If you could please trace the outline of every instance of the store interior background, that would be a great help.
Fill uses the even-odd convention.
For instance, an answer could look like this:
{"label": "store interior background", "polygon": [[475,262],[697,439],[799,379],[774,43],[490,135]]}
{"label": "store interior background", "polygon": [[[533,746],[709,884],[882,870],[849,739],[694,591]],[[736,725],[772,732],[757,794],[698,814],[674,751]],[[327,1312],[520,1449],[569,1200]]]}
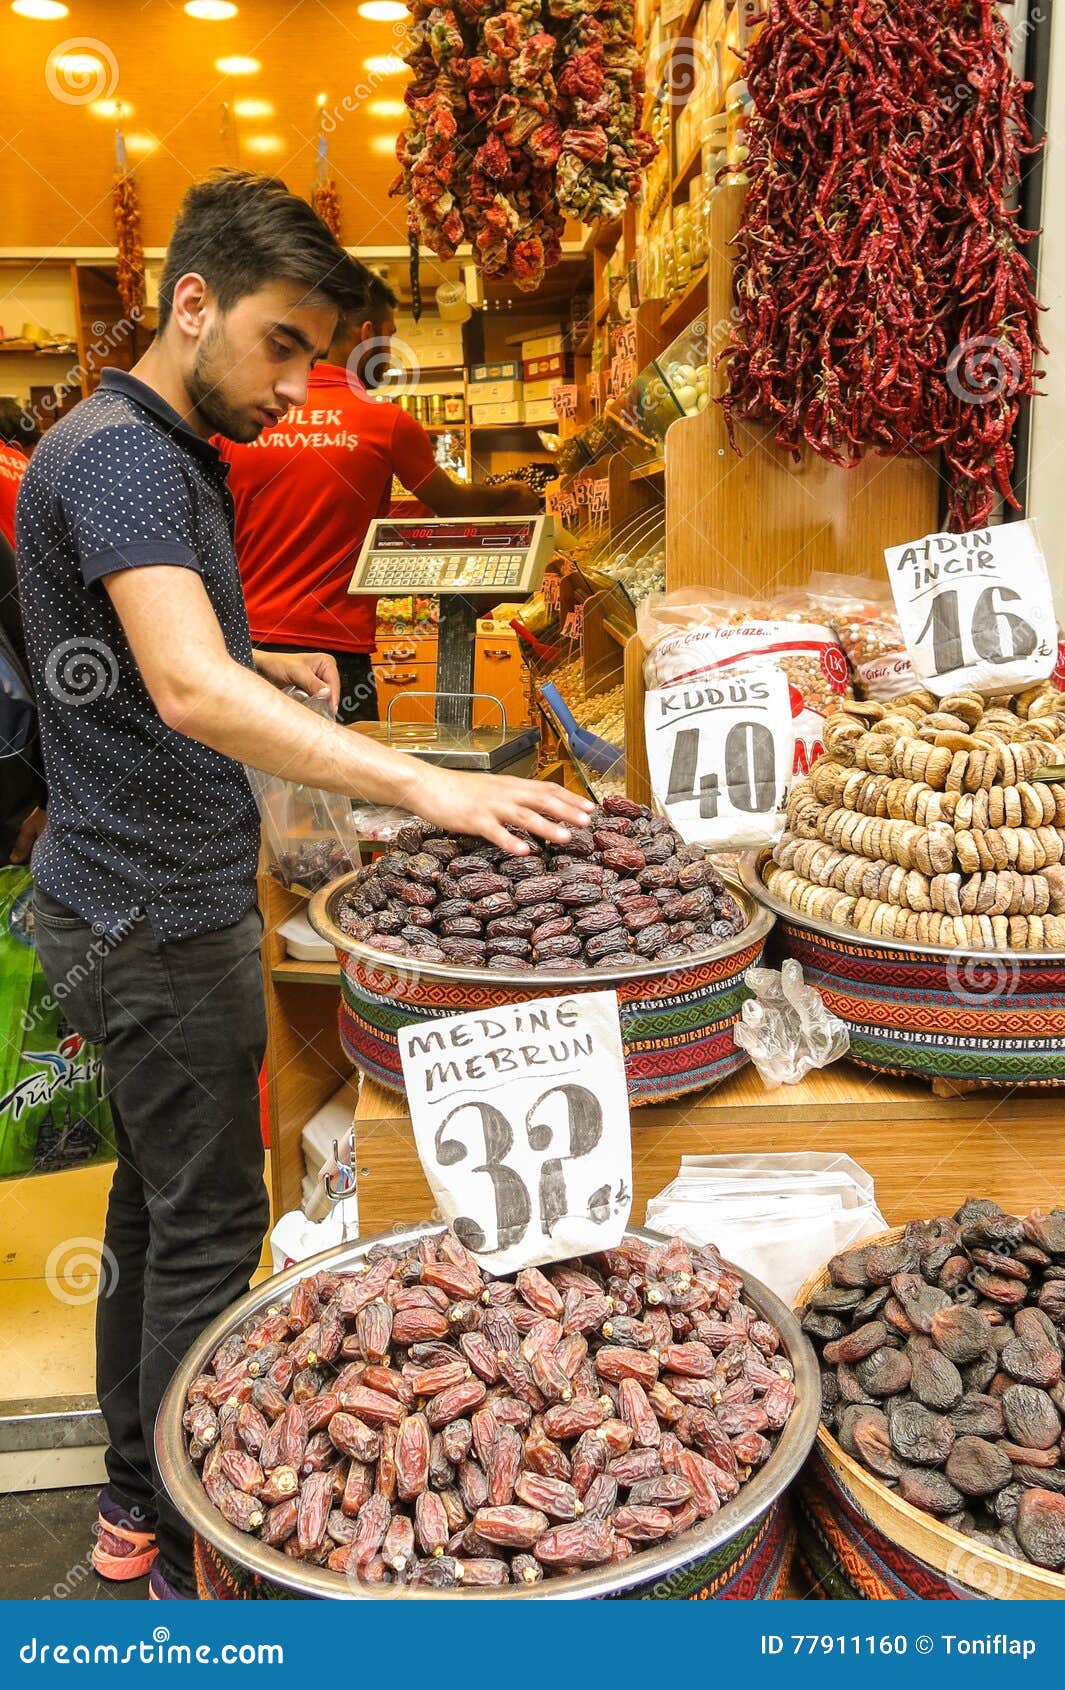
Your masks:
{"label": "store interior background", "polygon": [[[0,322],[10,337],[26,322],[75,337],[79,328],[69,266],[109,266],[115,261],[111,198],[116,120],[121,120],[130,162],[136,167],[146,259],[157,276],[175,210],[187,185],[219,164],[280,174],[294,191],[310,195],[322,112],[347,246],[384,273],[410,309],[404,202],[386,197],[396,171],[394,145],[402,124],[401,20],[364,18],[354,0],[305,0],[285,8],[267,0],[241,0],[237,17],[220,22],[191,19],[177,0],[70,0],[69,16],[50,23],[18,17],[0,0],[0,45],[4,63],[4,115],[0,144]],[[36,1180],[6,1182],[2,1190],[0,1272],[0,1398],[78,1398],[91,1390],[94,1272],[88,1252],[80,1294],[59,1306],[46,1283],[49,1253],[59,1240],[87,1243],[100,1236],[109,1169],[96,1167]],[[1049,308],[1042,327],[1052,370],[1065,362],[1065,159],[1055,139],[1055,109],[1065,107],[1065,18],[1052,31],[1038,292]],[[486,309],[475,317],[479,354],[489,361],[513,356],[513,337],[566,319],[576,279],[588,270],[587,231],[569,228],[564,262],[532,300],[495,283],[486,290]],[[1052,577],[1065,607],[1065,477],[1060,470],[1065,428],[1065,387],[1052,381],[1032,413],[1026,511],[1039,523]],[[54,93],[45,74],[49,54],[65,41],[116,66],[117,80],[98,102],[74,103]],[[27,396],[31,385],[63,379],[70,355],[11,352],[0,355],[0,392]],[[90,1483],[99,1453],[86,1447],[52,1450],[32,1462],[37,1484]],[[1049,1127],[1027,1139],[1028,1167],[1018,1171],[1018,1187],[1052,1182],[1056,1153]],[[475,453],[474,474],[527,461],[530,448],[506,440]],[[424,255],[423,291],[430,316],[435,285],[459,276],[461,263],[445,266]],[[0,1489],[11,1489],[26,1468],[25,1453],[0,1449]],[[753,1089],[748,1111],[751,1149],[773,1149],[772,1132],[756,1130],[757,1096]],[[940,1199],[934,1158],[926,1179],[929,1213]],[[874,1132],[887,1144],[898,1127],[886,1115]],[[256,68],[219,70],[218,60],[251,59]],[[974,1183],[979,1184],[981,1149],[969,1149]],[[1051,0],[1036,0],[1026,10],[1048,16]],[[1015,27],[1027,8],[1006,8]],[[1024,30],[1017,26],[1018,58],[1024,58]],[[913,1146],[898,1144],[900,1166]]]}

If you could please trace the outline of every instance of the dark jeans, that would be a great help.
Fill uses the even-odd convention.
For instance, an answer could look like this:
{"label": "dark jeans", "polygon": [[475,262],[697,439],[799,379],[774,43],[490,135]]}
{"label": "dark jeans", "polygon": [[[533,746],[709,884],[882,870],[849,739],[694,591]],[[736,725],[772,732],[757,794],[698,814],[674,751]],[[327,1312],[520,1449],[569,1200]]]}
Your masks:
{"label": "dark jeans", "polygon": [[[337,663],[340,681],[340,697],[337,718],[344,725],[360,721],[378,721],[378,704],[376,686],[369,654],[338,651],[328,652]],[[310,646],[294,647],[257,642],[257,649],[269,651],[302,651],[320,648]]]}
{"label": "dark jeans", "polygon": [[206,1326],[246,1291],[269,1223],[257,1081],[265,1049],[265,1016],[259,953],[263,919],[255,907],[234,927],[189,939],[161,944],[142,918],[117,942],[96,936],[81,918],[39,890],[35,892],[35,940],[43,969],[75,1030],[99,1045],[117,1137],[117,1162],[109,1197],[97,1309],[97,1393],[111,1443],[105,1458],[113,1500],[156,1525],[161,1573],[180,1590],[195,1595],[191,1531],[171,1506],[159,1482],[154,1460],[153,1432],[159,1403],[174,1370]]}

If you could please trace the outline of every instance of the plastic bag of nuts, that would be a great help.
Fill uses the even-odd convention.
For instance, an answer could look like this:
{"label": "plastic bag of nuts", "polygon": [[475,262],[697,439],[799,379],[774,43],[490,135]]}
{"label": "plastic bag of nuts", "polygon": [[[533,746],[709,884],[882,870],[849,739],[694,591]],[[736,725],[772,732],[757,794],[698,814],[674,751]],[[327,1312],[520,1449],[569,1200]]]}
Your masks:
{"label": "plastic bag of nuts", "polygon": [[795,721],[795,774],[805,774],[822,753],[825,721],[848,691],[849,672],[846,658],[831,627],[805,596],[789,595],[762,602],[738,599],[703,589],[688,589],[664,595],[651,594],[637,612],[638,630],[648,653],[644,668],[647,689],[666,687],[741,666],[747,669],[762,661],[782,667],[790,683]]}
{"label": "plastic bag of nuts", "polygon": [[919,685],[906,646],[888,582],[818,571],[811,576],[807,591],[810,603],[823,613],[830,623],[853,670],[855,685],[861,696],[886,701],[917,690]]}

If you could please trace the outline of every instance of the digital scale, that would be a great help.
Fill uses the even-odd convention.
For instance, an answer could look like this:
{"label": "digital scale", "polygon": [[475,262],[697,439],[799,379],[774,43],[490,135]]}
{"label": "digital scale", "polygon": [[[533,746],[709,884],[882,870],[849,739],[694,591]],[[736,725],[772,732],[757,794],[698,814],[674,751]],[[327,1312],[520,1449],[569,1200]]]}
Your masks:
{"label": "digital scale", "polygon": [[440,721],[458,727],[470,728],[476,622],[485,601],[526,597],[537,589],[555,547],[555,524],[551,517],[490,516],[477,518],[377,519],[371,523],[347,590],[353,596],[440,596],[437,678]]}

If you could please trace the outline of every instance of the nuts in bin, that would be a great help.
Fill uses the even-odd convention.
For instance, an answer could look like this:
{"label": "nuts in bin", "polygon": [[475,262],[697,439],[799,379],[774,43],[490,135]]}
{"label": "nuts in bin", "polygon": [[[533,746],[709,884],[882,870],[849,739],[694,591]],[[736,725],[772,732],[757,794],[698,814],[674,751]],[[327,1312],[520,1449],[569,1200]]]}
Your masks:
{"label": "nuts in bin", "polygon": [[184,1421],[190,1454],[211,1503],[231,1525],[298,1561],[328,1567],[362,1584],[461,1588],[529,1584],[570,1571],[626,1560],[714,1515],[770,1457],[795,1403],[794,1374],[775,1329],[744,1301],[742,1277],[712,1248],[630,1239],[598,1255],[500,1277],[485,1273],[452,1233],[402,1248],[381,1243],[356,1272],[322,1270],[300,1281],[287,1302],[227,1337],[189,1389]]}
{"label": "nuts in bin", "polygon": [[[336,922],[351,938],[393,955],[437,961],[440,952],[455,965],[501,967],[510,970],[623,966],[627,959],[635,966],[707,950],[742,931],[747,919],[702,848],[684,845],[663,820],[621,794],[607,797],[588,825],[563,846],[536,845],[535,873],[512,878],[506,853],[480,839],[449,841],[462,847],[445,858],[432,848],[447,837],[425,824],[405,826],[395,848],[361,871],[357,885],[340,900]],[[600,937],[606,933],[613,943],[605,950]],[[410,924],[415,910],[425,925]]]}

